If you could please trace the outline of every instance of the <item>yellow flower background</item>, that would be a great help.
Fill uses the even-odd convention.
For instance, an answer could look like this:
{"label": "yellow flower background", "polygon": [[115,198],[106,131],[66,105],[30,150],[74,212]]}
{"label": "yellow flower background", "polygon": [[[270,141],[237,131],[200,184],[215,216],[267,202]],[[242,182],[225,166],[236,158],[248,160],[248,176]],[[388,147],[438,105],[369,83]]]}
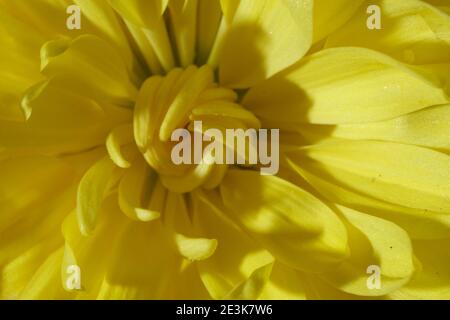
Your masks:
{"label": "yellow flower background", "polygon": [[[0,297],[4,299],[448,299],[450,295],[450,2],[443,0],[167,0],[0,0]],[[172,130],[192,127],[194,120],[202,120],[206,128],[280,128],[280,172],[275,176],[261,176],[257,166],[197,165],[174,166],[170,158]],[[68,30],[66,9],[76,3],[81,9],[81,30]],[[369,5],[381,7],[381,30],[371,30],[366,25]],[[81,289],[67,288],[68,266],[80,266]],[[381,286],[374,289],[367,285],[369,266],[379,266]]]}

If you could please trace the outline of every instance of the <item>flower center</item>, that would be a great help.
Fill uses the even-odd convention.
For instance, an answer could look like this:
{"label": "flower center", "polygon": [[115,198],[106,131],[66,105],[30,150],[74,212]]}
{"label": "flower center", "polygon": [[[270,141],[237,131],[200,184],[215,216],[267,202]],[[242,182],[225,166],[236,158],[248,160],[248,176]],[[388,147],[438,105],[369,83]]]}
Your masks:
{"label": "flower center", "polygon": [[[211,129],[220,131],[225,137],[227,129],[260,129],[260,122],[252,113],[237,103],[238,97],[233,90],[219,86],[214,80],[214,74],[210,66],[206,65],[201,67],[191,66],[185,69],[173,69],[165,76],[154,76],[147,79],[141,87],[135,108],[133,126],[135,142],[146,161],[159,175],[164,186],[172,191],[182,193],[189,192],[199,187],[212,189],[219,185],[227,169],[227,164],[211,161],[217,151],[201,152],[197,160],[190,163],[174,161],[174,150],[178,142],[173,140],[178,130],[182,129],[193,134],[182,137],[178,135],[177,139],[192,139],[192,155],[196,154],[194,137],[202,136],[202,141],[210,141],[201,147],[203,151],[212,143],[218,143],[217,136],[207,136]],[[184,148],[180,157],[187,157],[186,152],[191,151]],[[226,150],[226,142],[220,141]]]}

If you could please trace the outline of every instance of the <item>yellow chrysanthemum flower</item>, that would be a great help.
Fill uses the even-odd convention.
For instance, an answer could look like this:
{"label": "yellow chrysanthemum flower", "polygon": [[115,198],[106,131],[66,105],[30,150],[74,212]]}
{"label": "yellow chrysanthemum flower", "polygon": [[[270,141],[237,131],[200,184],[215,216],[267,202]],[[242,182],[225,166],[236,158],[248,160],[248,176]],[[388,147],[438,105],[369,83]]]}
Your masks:
{"label": "yellow chrysanthemum flower", "polygon": [[[0,267],[0,294],[1,298],[44,299],[304,299],[413,298],[450,299],[450,7],[448,1],[377,0],[0,0]],[[204,129],[280,129],[280,172],[275,176],[260,175],[258,166],[219,165],[203,161],[195,165],[175,165],[171,160],[171,133],[179,127],[194,131],[195,120],[203,121]],[[81,8],[81,29],[67,29],[68,7],[75,4]],[[372,4],[381,8],[381,29],[367,28],[368,10]],[[80,287],[71,287],[73,271],[78,271]],[[380,276],[371,287],[371,276]]]}

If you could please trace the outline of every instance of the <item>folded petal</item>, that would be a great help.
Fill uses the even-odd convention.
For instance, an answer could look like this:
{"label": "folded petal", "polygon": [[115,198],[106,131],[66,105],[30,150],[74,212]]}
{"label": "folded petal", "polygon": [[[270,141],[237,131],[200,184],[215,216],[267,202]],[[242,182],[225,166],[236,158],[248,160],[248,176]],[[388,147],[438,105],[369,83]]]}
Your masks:
{"label": "folded petal", "polygon": [[157,180],[156,174],[147,164],[143,159],[140,159],[134,163],[132,167],[125,171],[118,187],[118,192],[119,206],[124,213],[133,220],[146,222],[151,221],[160,217],[161,213],[150,209],[150,202]]}

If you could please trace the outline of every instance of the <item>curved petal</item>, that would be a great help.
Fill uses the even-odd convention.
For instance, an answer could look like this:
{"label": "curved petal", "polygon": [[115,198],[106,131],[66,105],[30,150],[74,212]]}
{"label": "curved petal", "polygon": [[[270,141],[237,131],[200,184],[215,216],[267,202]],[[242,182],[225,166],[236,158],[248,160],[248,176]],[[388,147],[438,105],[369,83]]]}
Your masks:
{"label": "curved petal", "polygon": [[231,218],[248,232],[280,261],[294,268],[316,272],[327,269],[343,260],[348,254],[345,227],[334,212],[312,195],[290,183],[274,176],[261,176],[258,172],[238,170],[229,170],[220,187],[222,197],[225,205],[230,211]]}
{"label": "curved petal", "polygon": [[103,201],[106,197],[111,187],[122,173],[107,156],[99,161],[88,170],[79,183],[77,197],[77,217],[81,233],[86,236],[90,235],[94,230],[97,223],[99,211],[100,211]]}
{"label": "curved petal", "polygon": [[215,252],[218,245],[217,239],[212,238],[198,237],[189,215],[186,202],[182,195],[171,192],[168,192],[163,218],[165,228],[174,246],[183,257],[190,261],[201,261],[210,258]]}
{"label": "curved petal", "polygon": [[318,124],[342,124],[368,122],[390,119],[405,114],[430,106],[448,103],[450,99],[442,88],[442,80],[437,76],[431,73],[424,74],[420,71],[408,67],[382,54],[364,48],[336,48],[322,51],[306,58],[300,63],[291,68],[252,88],[244,98],[243,104],[249,108],[268,125],[276,125],[280,127],[308,122]]}
{"label": "curved petal", "polygon": [[[408,234],[402,229],[391,222],[343,207],[338,208],[348,222],[349,238],[349,244],[351,253],[349,258],[333,271],[324,273],[319,276],[334,286],[345,292],[358,295],[367,296],[382,296],[399,288],[409,281],[415,270],[413,260],[413,249]],[[380,269],[380,288],[370,288],[367,284],[371,273],[367,274],[367,269],[374,265]]]}
{"label": "curved petal", "polygon": [[157,181],[156,173],[147,165],[143,159],[139,159],[139,161],[135,162],[132,167],[125,171],[118,187],[118,194],[119,206],[124,213],[133,220],[147,222],[160,218],[161,212],[150,209],[150,201]]}
{"label": "curved petal", "polygon": [[419,299],[442,300],[450,300],[450,255],[449,251],[450,243],[450,239],[444,239],[435,241],[413,241],[414,252],[421,265],[421,268],[408,284],[397,291],[389,295],[390,298],[399,299],[408,299],[415,300]]}

